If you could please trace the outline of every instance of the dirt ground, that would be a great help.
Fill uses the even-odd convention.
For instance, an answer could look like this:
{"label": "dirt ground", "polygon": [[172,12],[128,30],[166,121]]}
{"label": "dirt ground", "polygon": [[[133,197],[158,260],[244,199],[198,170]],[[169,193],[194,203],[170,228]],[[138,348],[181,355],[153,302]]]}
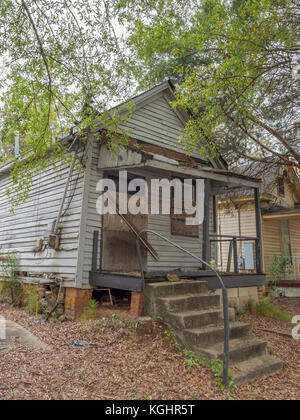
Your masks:
{"label": "dirt ground", "polygon": [[[105,317],[98,320],[75,322],[50,321],[47,325],[36,321],[33,315],[23,310],[13,308],[5,304],[0,304],[0,314],[24,327],[40,340],[49,345],[49,350],[34,349],[18,344],[10,352],[0,355],[0,399],[9,400],[40,399],[44,400],[99,399],[154,399],[158,400],[195,399],[226,399],[300,399],[300,342],[289,337],[293,326],[274,319],[245,314],[240,319],[251,323],[253,334],[267,341],[270,350],[285,362],[285,369],[273,377],[257,381],[251,384],[241,386],[230,392],[220,389],[213,374],[204,366],[188,368],[185,356],[175,347],[169,334],[165,332],[165,327],[157,325],[151,335],[140,336],[136,334],[134,322],[123,313],[112,314],[106,310]],[[300,299],[278,299],[278,303],[292,314],[300,314]],[[77,347],[73,344],[77,341],[85,347]]]}

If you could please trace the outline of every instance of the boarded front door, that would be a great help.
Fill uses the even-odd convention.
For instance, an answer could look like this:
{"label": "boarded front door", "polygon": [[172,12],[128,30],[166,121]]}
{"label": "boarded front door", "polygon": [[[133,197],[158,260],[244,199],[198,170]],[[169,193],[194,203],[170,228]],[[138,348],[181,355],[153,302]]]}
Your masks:
{"label": "boarded front door", "polygon": [[[108,214],[103,216],[103,243],[102,266],[102,270],[113,272],[134,273],[140,270],[136,246],[136,236],[119,214]],[[127,219],[127,220],[135,229],[138,232],[148,228],[148,215],[133,215],[129,214],[123,216]],[[143,263],[143,266],[146,267],[147,261],[147,252],[145,248],[141,247]],[[117,203],[119,203],[119,194],[117,194]],[[130,197],[128,196],[128,201]]]}

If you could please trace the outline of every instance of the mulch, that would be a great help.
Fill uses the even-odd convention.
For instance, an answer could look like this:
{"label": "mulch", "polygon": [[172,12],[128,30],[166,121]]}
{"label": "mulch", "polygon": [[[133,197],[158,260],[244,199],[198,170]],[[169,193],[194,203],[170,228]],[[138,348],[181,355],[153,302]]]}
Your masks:
{"label": "mulch", "polygon": [[[285,370],[271,378],[260,380],[250,384],[241,386],[230,393],[219,388],[211,371],[204,366],[189,368],[186,362],[186,357],[165,338],[164,328],[157,325],[155,334],[140,337],[135,333],[133,320],[119,316],[107,317],[96,321],[70,322],[51,321],[45,324],[38,323],[32,314],[20,309],[13,308],[5,304],[0,304],[0,314],[24,327],[43,341],[52,347],[48,350],[35,350],[20,346],[15,347],[11,352],[0,355],[0,400],[83,400],[101,399],[106,400],[124,399],[126,400],[139,399],[174,400],[180,399],[191,400],[195,398],[201,400],[254,399],[300,399],[299,341],[274,333],[265,333],[262,329],[286,332],[291,332],[293,326],[270,318],[265,318],[252,315],[243,315],[240,319],[251,323],[253,334],[267,341],[269,347],[285,364]],[[300,298],[291,309],[287,301],[279,303],[288,306],[292,314],[300,313]],[[85,343],[85,347],[75,347],[75,341]]]}

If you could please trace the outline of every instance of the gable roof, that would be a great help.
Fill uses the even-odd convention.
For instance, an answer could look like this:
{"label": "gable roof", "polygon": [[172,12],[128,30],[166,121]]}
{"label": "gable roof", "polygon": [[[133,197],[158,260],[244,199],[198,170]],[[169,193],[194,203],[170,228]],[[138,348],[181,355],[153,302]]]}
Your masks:
{"label": "gable roof", "polygon": [[[171,107],[170,102],[177,100],[175,93],[175,87],[171,81],[167,79],[167,81],[161,83],[148,90],[141,93],[129,99],[135,106],[137,108],[133,111],[137,111],[141,108],[153,102],[161,96],[164,96],[169,105],[171,110],[177,115],[177,117],[181,122],[183,128],[190,119],[193,118],[193,114],[189,111],[187,112],[180,106],[176,108]],[[220,157],[210,158],[206,162],[216,169],[228,169],[228,164],[222,156],[218,156]],[[118,105],[111,109],[111,111],[115,110],[121,114],[125,114],[131,112],[124,105],[129,101],[126,101]],[[100,128],[105,128],[102,124]]]}
{"label": "gable roof", "polygon": [[[175,92],[175,88],[171,81],[169,80],[159,84],[148,90],[129,99],[128,100],[133,102],[136,108],[136,110],[142,107],[148,103],[154,102],[156,98],[163,95],[169,104],[170,108],[176,115],[181,122],[184,129],[185,124],[193,117],[191,112],[187,112],[181,107],[174,108],[170,106],[170,102],[176,100]],[[223,157],[220,156],[215,158],[209,158],[207,163],[210,163],[213,168],[218,169],[227,170],[228,166],[226,162]],[[126,101],[110,109],[110,112],[114,110],[120,112],[120,114],[131,112],[124,106],[128,101]],[[0,167],[0,173],[10,171],[14,164],[15,160],[13,160],[1,166]],[[63,142],[71,136],[68,135],[60,140],[61,143],[65,143]],[[103,124],[99,124],[97,130],[104,128]]]}

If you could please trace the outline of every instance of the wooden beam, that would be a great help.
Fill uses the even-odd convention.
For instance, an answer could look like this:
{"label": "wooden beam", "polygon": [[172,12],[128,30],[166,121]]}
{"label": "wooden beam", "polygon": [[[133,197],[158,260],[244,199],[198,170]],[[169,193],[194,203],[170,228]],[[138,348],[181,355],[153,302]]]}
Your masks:
{"label": "wooden beam", "polygon": [[93,242],[92,259],[92,271],[96,271],[97,269],[98,254],[99,236],[99,231],[97,230],[95,230],[93,234]]}
{"label": "wooden beam", "polygon": [[160,171],[166,171],[169,175],[171,174],[175,175],[179,174],[182,176],[198,179],[200,178],[213,180],[222,182],[226,184],[226,185],[231,184],[240,187],[259,188],[261,182],[252,180],[245,179],[241,177],[225,173],[220,170],[219,171],[208,168],[195,168],[184,166],[180,161],[177,165],[152,159],[148,159],[143,163],[126,165],[126,164],[118,166],[116,164],[111,164],[106,167],[105,166],[105,170],[116,170],[116,169],[120,171],[124,170],[145,169],[154,169],[155,172]]}
{"label": "wooden beam", "polygon": [[259,188],[255,188],[254,190],[255,202],[255,206],[256,228],[256,235],[258,239],[257,238],[256,245],[256,265],[258,275],[263,273],[263,263],[262,242],[262,231],[261,218],[260,197],[260,192]]}
{"label": "wooden beam", "polygon": [[210,261],[211,248],[210,245],[210,208],[211,186],[211,182],[209,179],[205,179],[205,194],[204,211],[203,232],[202,253],[202,258],[204,261],[209,263]]}
{"label": "wooden beam", "polygon": [[145,161],[145,168],[149,167],[175,174],[180,174],[196,178],[201,178],[219,181],[223,182],[227,184],[232,184],[254,188],[259,188],[261,182],[257,181],[245,179],[241,177],[225,173],[223,175],[222,171],[216,172],[212,169],[208,168],[207,169],[201,168],[191,168],[183,166],[177,166],[153,160]]}
{"label": "wooden beam", "polygon": [[238,257],[237,240],[234,236],[232,242],[233,246],[233,250],[234,266],[234,273],[237,274],[239,273]]}
{"label": "wooden beam", "polygon": [[[244,275],[220,275],[227,289],[228,288],[238,288],[251,287],[262,286],[266,285],[266,276],[261,274],[260,275],[256,274]],[[208,286],[209,290],[214,290],[221,289],[220,283],[217,277],[213,276],[208,278]]]}
{"label": "wooden beam", "polygon": [[130,291],[142,291],[142,278],[138,277],[126,275],[105,273],[90,271],[90,285],[96,287],[103,287],[116,289]]}

